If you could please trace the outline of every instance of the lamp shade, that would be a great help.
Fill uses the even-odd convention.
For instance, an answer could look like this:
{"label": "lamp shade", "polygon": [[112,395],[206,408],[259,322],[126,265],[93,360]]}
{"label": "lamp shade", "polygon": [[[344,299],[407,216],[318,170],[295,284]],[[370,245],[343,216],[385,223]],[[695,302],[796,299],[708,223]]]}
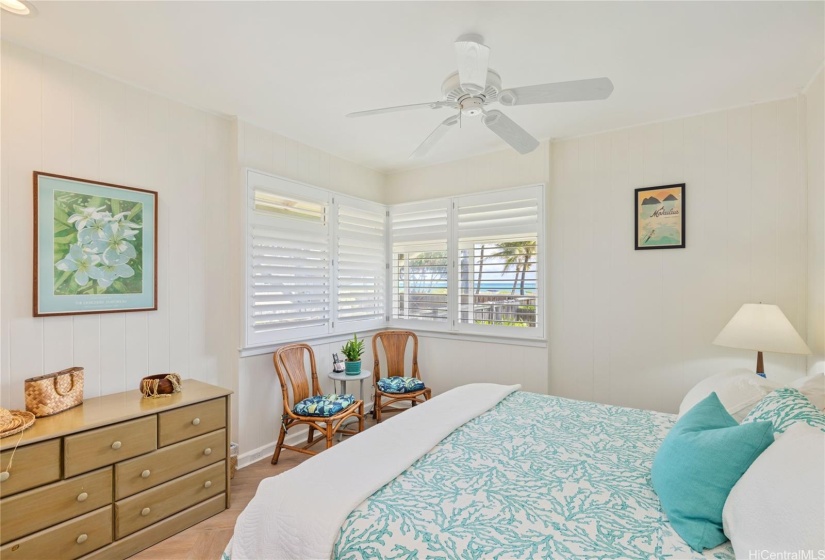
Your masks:
{"label": "lamp shade", "polygon": [[811,354],[808,347],[778,306],[767,304],[744,304],[728,323],[714,340],[712,344],[728,347],[753,350],[761,352],[771,352],[795,354]]}

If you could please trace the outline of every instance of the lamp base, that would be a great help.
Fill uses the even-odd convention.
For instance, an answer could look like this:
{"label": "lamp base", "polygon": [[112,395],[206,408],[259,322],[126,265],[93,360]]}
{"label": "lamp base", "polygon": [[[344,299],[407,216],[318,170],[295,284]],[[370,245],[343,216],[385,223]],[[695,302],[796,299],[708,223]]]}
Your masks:
{"label": "lamp base", "polygon": [[763,354],[761,351],[758,351],[757,360],[756,371],[756,375],[766,379],[766,375],[764,371]]}

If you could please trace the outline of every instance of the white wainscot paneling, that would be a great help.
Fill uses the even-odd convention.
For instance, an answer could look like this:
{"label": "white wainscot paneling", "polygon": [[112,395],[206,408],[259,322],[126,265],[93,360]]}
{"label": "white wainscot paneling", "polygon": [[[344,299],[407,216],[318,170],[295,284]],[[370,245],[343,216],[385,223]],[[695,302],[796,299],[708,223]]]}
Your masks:
{"label": "white wainscot paneling", "polygon": [[[549,390],[552,394],[650,409],[675,412],[686,391],[703,377],[738,367],[755,367],[755,352],[715,347],[711,342],[743,302],[777,302],[803,337],[806,331],[805,183],[800,174],[798,99],[789,99],[558,142],[552,145],[552,185],[549,198],[550,277]],[[634,188],[686,182],[687,248],[675,250],[635,251],[632,239],[634,229],[632,198]],[[804,373],[805,357],[765,354],[768,376],[781,382]]]}
{"label": "white wainscot paneling", "polygon": [[[75,365],[85,367],[85,394],[86,398],[136,388],[144,375],[175,370],[184,377],[216,382],[219,371],[235,371],[229,359],[235,341],[225,304],[212,306],[205,304],[207,284],[228,286],[230,268],[211,264],[229,261],[229,245],[221,242],[207,247],[204,242],[211,227],[205,218],[210,207],[225,204],[230,177],[228,163],[216,164],[215,159],[229,161],[231,122],[114,81],[88,71],[5,42],[2,46],[3,89],[2,152],[2,326],[2,406],[23,408],[23,379]],[[159,191],[159,310],[151,312],[36,318],[31,317],[32,207],[32,173],[37,170]],[[222,149],[217,159],[214,145]]]}

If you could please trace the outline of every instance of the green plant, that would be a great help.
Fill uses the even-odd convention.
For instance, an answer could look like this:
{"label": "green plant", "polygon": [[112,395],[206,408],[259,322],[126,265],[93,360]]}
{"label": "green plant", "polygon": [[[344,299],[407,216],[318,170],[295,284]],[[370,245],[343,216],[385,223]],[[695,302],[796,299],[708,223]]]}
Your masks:
{"label": "green plant", "polygon": [[364,340],[357,340],[357,334],[354,335],[353,339],[346,342],[342,348],[342,352],[349,362],[359,361],[364,352]]}

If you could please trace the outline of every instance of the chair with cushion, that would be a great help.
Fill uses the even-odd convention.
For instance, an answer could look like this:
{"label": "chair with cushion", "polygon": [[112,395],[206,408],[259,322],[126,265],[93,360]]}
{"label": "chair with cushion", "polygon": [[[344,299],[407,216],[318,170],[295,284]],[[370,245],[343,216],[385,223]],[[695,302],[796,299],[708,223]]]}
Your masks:
{"label": "chair with cushion", "polygon": [[[333,436],[337,433],[353,435],[363,431],[364,413],[363,401],[354,399],[353,395],[322,395],[319,384],[314,353],[310,346],[303,343],[297,343],[284,346],[277,350],[273,357],[275,368],[281,385],[283,400],[283,411],[281,427],[276,447],[271,463],[277,464],[281,450],[284,448],[311,455],[319,453],[308,449],[325,438],[327,448],[331,447]],[[284,439],[290,427],[306,423],[309,427],[306,445],[299,447],[284,444]],[[351,417],[358,417],[358,431],[341,429],[344,421]],[[311,379],[311,395],[307,380],[305,360],[307,352],[309,356]],[[286,382],[288,378],[291,387],[292,400],[290,401]],[[321,434],[314,439],[315,429]]]}
{"label": "chair with cushion", "polygon": [[[414,332],[399,330],[389,330],[375,334],[372,339],[372,350],[374,358],[373,374],[375,397],[373,411],[373,416],[377,422],[381,422],[382,412],[396,402],[410,401],[412,407],[431,398],[431,390],[421,381],[417,357],[418,351],[418,339]],[[405,376],[405,356],[408,340],[413,339],[412,366],[411,376]],[[378,341],[383,346],[387,363],[386,376],[382,378],[379,360]]]}

